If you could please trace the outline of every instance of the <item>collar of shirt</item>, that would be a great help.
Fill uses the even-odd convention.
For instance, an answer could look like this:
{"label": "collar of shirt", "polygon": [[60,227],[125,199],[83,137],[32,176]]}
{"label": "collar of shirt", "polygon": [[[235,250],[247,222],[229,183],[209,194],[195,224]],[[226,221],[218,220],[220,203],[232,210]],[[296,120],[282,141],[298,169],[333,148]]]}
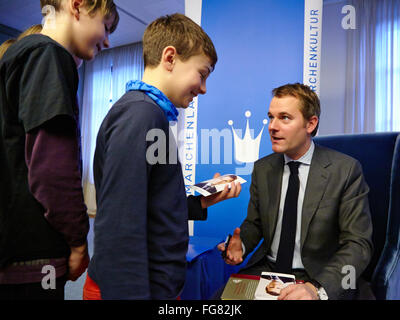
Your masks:
{"label": "collar of shirt", "polygon": [[299,162],[303,164],[310,165],[315,147],[314,143],[315,142],[311,141],[311,144],[308,150],[302,157],[297,160],[294,160],[285,154],[284,153],[285,165],[289,162],[291,161],[295,161]]}

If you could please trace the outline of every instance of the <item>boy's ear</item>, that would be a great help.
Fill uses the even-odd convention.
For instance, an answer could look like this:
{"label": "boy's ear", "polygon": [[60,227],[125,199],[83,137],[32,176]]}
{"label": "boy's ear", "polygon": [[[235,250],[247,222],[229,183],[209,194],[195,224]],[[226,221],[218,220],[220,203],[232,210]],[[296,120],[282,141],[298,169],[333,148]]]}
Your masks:
{"label": "boy's ear", "polygon": [[77,20],[79,20],[80,16],[80,10],[84,3],[84,0],[69,0],[69,8],[70,12],[74,15]]}
{"label": "boy's ear", "polygon": [[174,67],[177,57],[177,53],[176,48],[172,46],[167,46],[169,47],[164,48],[161,59],[161,65],[168,71],[172,71]]}

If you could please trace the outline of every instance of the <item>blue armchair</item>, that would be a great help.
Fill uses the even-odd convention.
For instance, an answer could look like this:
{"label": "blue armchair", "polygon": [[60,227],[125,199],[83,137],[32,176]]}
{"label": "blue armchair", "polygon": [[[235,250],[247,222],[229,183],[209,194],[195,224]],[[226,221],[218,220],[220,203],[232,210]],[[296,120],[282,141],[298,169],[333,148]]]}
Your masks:
{"label": "blue armchair", "polygon": [[400,299],[400,172],[400,136],[398,132],[384,133],[358,134],[323,136],[313,139],[316,143],[336,150],[354,157],[361,163],[366,181],[370,188],[369,198],[373,227],[374,254],[369,265],[362,276],[369,282],[377,299]]}

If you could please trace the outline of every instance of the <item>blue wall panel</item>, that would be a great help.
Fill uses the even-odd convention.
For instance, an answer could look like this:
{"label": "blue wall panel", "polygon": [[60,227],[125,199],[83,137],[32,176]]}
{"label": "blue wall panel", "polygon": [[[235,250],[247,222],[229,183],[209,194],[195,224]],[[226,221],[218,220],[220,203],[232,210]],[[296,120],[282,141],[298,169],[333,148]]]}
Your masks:
{"label": "blue wall panel", "polygon": [[[216,68],[207,81],[207,95],[199,97],[198,126],[198,163],[196,169],[196,183],[212,177],[215,172],[225,173],[241,173],[235,170],[245,166],[236,162],[232,153],[232,164],[224,163],[224,142],[221,138],[221,164],[212,164],[212,140],[209,140],[210,147],[209,164],[200,158],[205,151],[205,142],[201,138],[201,129],[212,129],[231,131],[228,120],[233,120],[233,128],[242,130],[243,135],[246,125],[245,111],[250,110],[250,129],[254,129],[254,134],[257,136],[263,126],[263,119],[267,119],[267,112],[273,88],[289,82],[302,82],[304,22],[304,2],[299,0],[274,1],[246,0],[203,0],[202,15],[202,26],[214,42],[219,58]],[[248,181],[243,187],[239,198],[220,203],[210,208],[208,221],[202,222],[195,222],[194,231],[195,236],[218,237],[223,238],[242,222],[246,216],[251,178],[251,171],[240,175]],[[272,152],[267,127],[265,126],[259,153],[260,158]],[[229,143],[229,136],[225,143]]]}

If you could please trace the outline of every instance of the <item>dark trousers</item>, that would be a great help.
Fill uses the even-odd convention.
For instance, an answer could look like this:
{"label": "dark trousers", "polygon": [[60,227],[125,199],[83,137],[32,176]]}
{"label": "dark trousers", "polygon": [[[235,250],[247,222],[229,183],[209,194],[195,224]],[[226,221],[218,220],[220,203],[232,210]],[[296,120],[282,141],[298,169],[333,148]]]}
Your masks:
{"label": "dark trousers", "polygon": [[67,277],[63,276],[56,279],[56,285],[55,289],[43,289],[42,284],[40,283],[14,284],[0,284],[0,300],[64,300],[64,290]]}

